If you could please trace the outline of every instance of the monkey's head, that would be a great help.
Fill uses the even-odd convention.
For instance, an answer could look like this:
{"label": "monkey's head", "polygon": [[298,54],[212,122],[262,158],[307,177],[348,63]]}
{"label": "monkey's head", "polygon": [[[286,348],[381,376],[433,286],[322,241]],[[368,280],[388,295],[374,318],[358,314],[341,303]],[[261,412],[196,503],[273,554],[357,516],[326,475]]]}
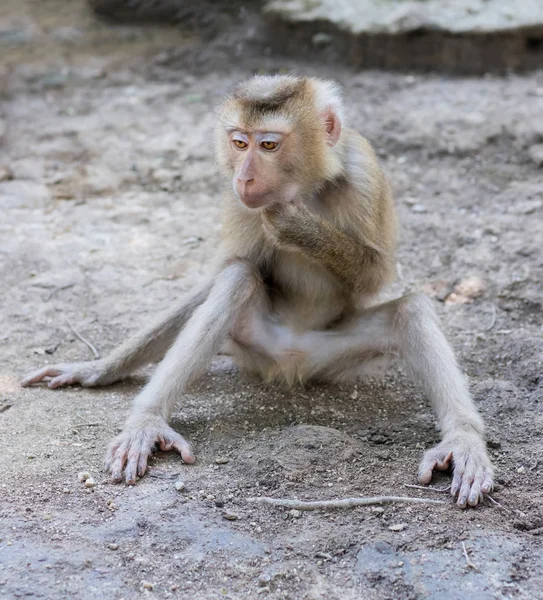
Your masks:
{"label": "monkey's head", "polygon": [[254,209],[278,202],[291,202],[317,191],[326,182],[339,176],[342,172],[341,149],[342,105],[338,89],[334,83],[305,77],[283,76],[257,76],[238,86],[223,102],[219,109],[219,117],[216,135],[216,145],[219,164],[224,174],[232,178],[233,188],[238,198],[246,207]]}

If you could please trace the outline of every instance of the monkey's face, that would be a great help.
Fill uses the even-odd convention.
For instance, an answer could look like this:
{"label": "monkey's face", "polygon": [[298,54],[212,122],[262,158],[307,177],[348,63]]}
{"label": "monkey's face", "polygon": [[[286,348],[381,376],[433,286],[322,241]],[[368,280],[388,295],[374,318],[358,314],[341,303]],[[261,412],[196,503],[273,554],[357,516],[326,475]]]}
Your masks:
{"label": "monkey's face", "polygon": [[241,130],[236,129],[228,132],[229,160],[233,174],[233,188],[240,201],[247,207],[253,209],[260,208],[272,203],[293,201],[300,189],[300,185],[296,180],[295,165],[292,160],[292,145],[291,132],[285,130],[281,131]]}
{"label": "monkey's face", "polygon": [[254,78],[239,86],[221,103],[216,131],[216,148],[219,164],[223,173],[231,178],[234,191],[241,202],[250,209],[257,209],[273,203],[303,202],[303,198],[311,197],[327,181],[334,179],[343,169],[341,154],[334,147],[339,139],[341,131],[340,103],[333,85],[302,77],[280,76]]}

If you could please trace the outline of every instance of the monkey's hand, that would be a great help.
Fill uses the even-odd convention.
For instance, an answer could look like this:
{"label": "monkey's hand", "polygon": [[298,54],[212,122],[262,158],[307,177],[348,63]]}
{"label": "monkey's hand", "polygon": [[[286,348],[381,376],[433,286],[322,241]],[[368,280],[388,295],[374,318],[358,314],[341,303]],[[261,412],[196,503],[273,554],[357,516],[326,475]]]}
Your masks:
{"label": "monkey's hand", "polygon": [[430,483],[433,470],[448,470],[452,460],[453,472],[453,480],[451,488],[451,495],[457,498],[457,504],[460,508],[464,508],[468,505],[475,506],[482,500],[484,494],[490,492],[493,487],[493,468],[487,453],[484,439],[476,432],[457,431],[446,436],[440,444],[426,452],[420,465],[418,478],[421,483],[426,484]]}
{"label": "monkey's hand", "polygon": [[64,386],[78,384],[84,387],[91,387],[111,384],[119,379],[105,360],[98,360],[96,361],[74,363],[64,363],[47,366],[32,372],[26,375],[21,382],[22,387],[26,387],[41,382],[47,382],[48,388],[55,389]]}
{"label": "monkey's hand", "polygon": [[302,205],[295,205],[291,203],[276,203],[265,208],[262,214],[262,219],[264,231],[269,240],[276,245],[282,247],[297,247],[296,240],[302,240],[304,236],[304,231],[308,229],[309,221],[315,218],[307,208]]}
{"label": "monkey's hand", "polygon": [[185,463],[192,464],[195,460],[189,443],[178,433],[170,427],[162,417],[146,414],[139,414],[129,418],[124,429],[111,443],[107,452],[105,467],[114,482],[119,482],[124,479],[127,485],[134,485],[137,477],[141,477],[146,473],[148,458],[158,449],[164,451],[176,450]]}

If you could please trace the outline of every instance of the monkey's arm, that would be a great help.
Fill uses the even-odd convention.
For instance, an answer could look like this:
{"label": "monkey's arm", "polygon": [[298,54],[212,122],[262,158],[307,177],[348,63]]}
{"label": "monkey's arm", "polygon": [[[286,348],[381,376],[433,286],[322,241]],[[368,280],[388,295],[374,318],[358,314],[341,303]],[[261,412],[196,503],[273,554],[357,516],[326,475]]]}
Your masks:
{"label": "monkey's arm", "polygon": [[383,275],[387,269],[389,260],[385,252],[372,244],[351,236],[334,225],[304,207],[287,204],[280,204],[267,208],[263,214],[264,228],[277,246],[291,248],[320,263],[354,291],[361,287],[377,291],[384,279]]}
{"label": "monkey's arm", "polygon": [[108,385],[125,377],[144,365],[161,360],[175,339],[179,332],[193,313],[205,300],[211,288],[211,282],[204,284],[190,295],[158,322],[144,329],[112,352],[104,358],[96,361],[50,365],[28,374],[22,381],[22,386],[28,386],[48,379],[48,387],[55,388],[78,383],[85,387]]}
{"label": "monkey's arm", "polygon": [[134,406],[123,431],[110,445],[106,465],[114,480],[119,481],[124,478],[128,484],[133,484],[138,476],[142,476],[146,470],[148,458],[152,453],[156,442],[164,451],[176,449],[186,463],[193,463],[194,459],[189,444],[167,424],[176,402],[196,376],[204,370],[229,335],[244,309],[262,289],[259,277],[250,262],[241,260],[232,260],[219,272],[207,297],[194,312],[169,349],[148,383],[135,399]]}

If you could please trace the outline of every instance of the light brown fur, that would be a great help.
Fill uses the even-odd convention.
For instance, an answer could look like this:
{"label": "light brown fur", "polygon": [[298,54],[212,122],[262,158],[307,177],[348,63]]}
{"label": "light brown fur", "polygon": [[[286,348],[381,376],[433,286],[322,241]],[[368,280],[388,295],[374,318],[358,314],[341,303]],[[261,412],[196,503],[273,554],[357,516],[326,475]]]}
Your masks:
{"label": "light brown fur", "polygon": [[50,366],[29,375],[23,382],[26,386],[49,378],[49,386],[106,384],[122,378],[147,361],[163,359],[147,386],[139,394],[123,432],[110,444],[106,465],[114,480],[132,483],[146,472],[147,459],[156,443],[164,450],[176,449],[187,463],[195,461],[189,444],[167,424],[176,399],[207,365],[219,348],[226,344],[240,365],[259,374],[266,380],[280,380],[288,384],[311,379],[340,380],[358,375],[366,362],[377,357],[401,357],[414,379],[418,380],[434,406],[444,440],[424,455],[419,472],[420,482],[429,483],[434,469],[446,469],[454,461],[452,492],[461,507],[477,504],[492,487],[492,468],[484,444],[483,423],[474,406],[467,386],[428,299],[416,294],[375,306],[376,295],[394,278],[397,220],[389,187],[369,142],[345,126],[342,105],[336,85],[307,77],[255,77],[236,88],[219,107],[216,146],[219,165],[226,181],[223,213],[224,235],[210,280],[157,325],[147,330],[100,362]]}

